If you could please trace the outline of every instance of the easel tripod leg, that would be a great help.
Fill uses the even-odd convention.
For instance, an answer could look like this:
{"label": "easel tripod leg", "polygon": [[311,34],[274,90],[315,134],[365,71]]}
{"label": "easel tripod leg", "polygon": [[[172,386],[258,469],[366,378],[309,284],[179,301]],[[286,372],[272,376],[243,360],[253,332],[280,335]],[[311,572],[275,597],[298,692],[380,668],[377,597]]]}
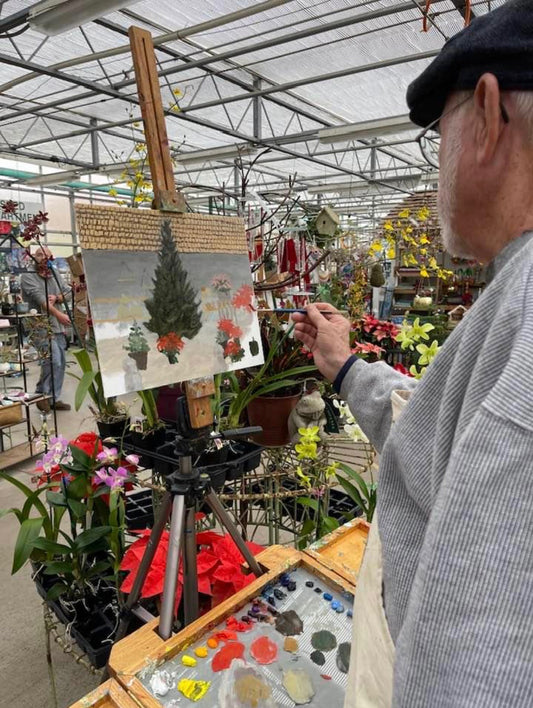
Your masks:
{"label": "easel tripod leg", "polygon": [[199,615],[197,559],[196,531],[195,526],[195,507],[189,507],[186,511],[184,545],[184,615],[185,625],[188,625],[197,619]]}
{"label": "easel tripod leg", "polygon": [[184,527],[185,515],[185,501],[183,495],[178,495],[173,497],[172,508],[172,513],[164,583],[159,629],[159,634],[162,639],[168,639],[171,635],[174,616],[174,609],[179,567],[180,555],[180,545]]}
{"label": "easel tripod leg", "polygon": [[246,545],[237,528],[229,516],[215,493],[211,490],[206,496],[206,501],[222,526],[226,528],[251,570],[257,577],[263,575],[263,571]]}

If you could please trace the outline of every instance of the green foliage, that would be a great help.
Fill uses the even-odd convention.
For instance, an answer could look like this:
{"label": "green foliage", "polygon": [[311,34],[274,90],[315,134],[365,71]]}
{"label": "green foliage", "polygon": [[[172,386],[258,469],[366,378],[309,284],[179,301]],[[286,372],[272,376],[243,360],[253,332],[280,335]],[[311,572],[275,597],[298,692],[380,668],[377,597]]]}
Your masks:
{"label": "green foliage", "polygon": [[[23,496],[22,506],[1,511],[0,516],[15,514],[20,525],[13,553],[12,574],[18,572],[30,558],[37,563],[44,574],[58,576],[58,581],[50,591],[49,600],[64,595],[70,598],[82,597],[96,575],[106,574],[118,584],[118,572],[125,548],[125,526],[124,499],[121,487],[111,488],[104,484],[95,484],[95,471],[103,465],[96,459],[97,441],[92,455],[64,441],[64,445],[59,451],[46,453],[57,455],[50,464],[53,471],[47,473],[50,481],[34,489],[4,472],[0,472],[0,478],[16,487]],[[61,523],[66,514],[69,524]],[[119,457],[115,458],[115,467],[119,465]],[[40,499],[45,496],[46,504]]]}
{"label": "green foliage", "polygon": [[157,410],[156,399],[153,390],[146,390],[137,392],[142,402],[142,411],[145,417],[145,420],[143,425],[142,432],[150,432],[164,426],[164,424],[160,419]]}
{"label": "green foliage", "polygon": [[126,417],[125,411],[118,406],[114,397],[110,398],[106,398],[104,394],[102,378],[99,368],[94,368],[90,356],[86,349],[73,350],[73,352],[82,372],[81,376],[69,372],[69,374],[79,381],[75,394],[75,411],[80,409],[88,394],[94,405],[89,407],[94,416],[100,421],[105,422],[111,422],[122,419]]}
{"label": "green foliage", "polygon": [[140,326],[135,320],[133,324],[130,328],[130,332],[128,336],[128,343],[122,348],[131,353],[141,353],[150,351],[150,348]]}
{"label": "green foliage", "polygon": [[160,337],[173,333],[180,337],[191,339],[200,331],[202,325],[199,304],[197,300],[197,293],[189,281],[187,273],[183,267],[171,230],[170,220],[164,220],[161,229],[161,248],[159,254],[159,261],[154,274],[152,297],[144,301],[151,319],[145,324],[148,330],[155,333]]}

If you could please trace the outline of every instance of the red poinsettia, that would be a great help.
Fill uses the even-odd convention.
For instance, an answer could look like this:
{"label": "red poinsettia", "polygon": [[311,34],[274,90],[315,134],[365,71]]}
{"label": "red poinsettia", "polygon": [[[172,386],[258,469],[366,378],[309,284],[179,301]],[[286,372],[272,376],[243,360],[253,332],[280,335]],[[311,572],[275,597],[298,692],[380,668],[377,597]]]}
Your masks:
{"label": "red poinsettia", "polygon": [[[246,575],[240,570],[244,560],[230,536],[208,531],[197,534],[197,544],[199,548],[197,563],[198,591],[203,594],[212,596],[212,606],[217,605],[256,579],[253,574]],[[162,535],[141,592],[141,597],[152,597],[161,594],[163,590],[166,559],[169,542],[169,533],[165,531]],[[137,532],[141,537],[128,548],[121,564],[121,570],[130,571],[121,586],[121,591],[127,593],[131,591],[141,561],[149,539],[150,529]],[[176,600],[176,607],[181,599],[183,580],[183,567],[180,559]],[[254,555],[262,551],[263,547],[248,541],[247,546]]]}
{"label": "red poinsettia", "polygon": [[380,357],[384,350],[384,349],[378,346],[371,343],[363,342],[356,342],[353,348],[352,352],[356,354],[374,354]]}
{"label": "red poinsettia", "polygon": [[388,338],[394,340],[399,332],[398,327],[394,323],[386,321],[379,321],[379,322],[373,333],[374,337],[380,342],[384,339]]}
{"label": "red poinsettia", "polygon": [[180,352],[184,348],[185,344],[181,337],[175,333],[171,332],[166,335],[160,336],[157,342],[157,347],[158,351],[163,353],[170,352]]}
{"label": "red poinsettia", "polygon": [[70,445],[78,448],[85,452],[90,457],[94,457],[103,450],[102,442],[97,434],[91,431],[80,434],[77,438],[70,442]]}
{"label": "red poinsettia", "polygon": [[401,373],[409,377],[413,377],[412,375],[407,368],[400,363],[396,363],[393,368],[400,373]]}
{"label": "red poinsettia", "polygon": [[222,318],[218,323],[217,328],[226,334],[231,338],[240,338],[243,333],[241,329],[231,320],[227,318]]}
{"label": "red poinsettia", "polygon": [[235,339],[231,339],[227,341],[227,342],[224,348],[224,356],[238,356],[241,350],[240,342],[233,340]]}
{"label": "red poinsettia", "polygon": [[248,285],[244,285],[238,289],[233,298],[232,303],[236,308],[240,308],[244,309],[248,312],[254,312],[255,310],[253,303],[254,292],[252,287]]}

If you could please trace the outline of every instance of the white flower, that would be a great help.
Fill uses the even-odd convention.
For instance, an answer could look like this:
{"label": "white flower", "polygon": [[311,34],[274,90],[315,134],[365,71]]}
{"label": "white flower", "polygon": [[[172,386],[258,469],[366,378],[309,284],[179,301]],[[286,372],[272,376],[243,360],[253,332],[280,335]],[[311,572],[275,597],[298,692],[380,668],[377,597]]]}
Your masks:
{"label": "white flower", "polygon": [[354,423],[344,425],[344,431],[353,442],[359,442],[368,443],[369,441],[367,437],[362,430],[358,424],[354,422]]}

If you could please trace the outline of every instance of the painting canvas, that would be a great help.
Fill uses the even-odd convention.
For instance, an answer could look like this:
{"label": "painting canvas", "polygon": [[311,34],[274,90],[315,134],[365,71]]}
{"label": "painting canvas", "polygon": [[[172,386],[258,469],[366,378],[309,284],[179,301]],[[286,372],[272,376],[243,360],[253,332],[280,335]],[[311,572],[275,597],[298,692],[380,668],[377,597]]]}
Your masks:
{"label": "painting canvas", "polygon": [[196,214],[166,214],[156,211],[78,205],[76,209],[92,317],[105,394],[112,396],[261,364],[263,360],[243,221],[232,217],[212,217]]}

